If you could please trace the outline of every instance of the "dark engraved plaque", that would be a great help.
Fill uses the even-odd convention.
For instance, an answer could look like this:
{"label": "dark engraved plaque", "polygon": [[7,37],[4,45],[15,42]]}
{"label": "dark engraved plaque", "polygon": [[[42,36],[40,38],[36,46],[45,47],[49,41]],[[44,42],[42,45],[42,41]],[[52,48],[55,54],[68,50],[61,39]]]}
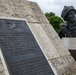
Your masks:
{"label": "dark engraved plaque", "polygon": [[10,75],[54,75],[54,74],[52,70],[47,61],[40,48],[34,37],[27,24],[24,20],[14,20],[4,19],[0,19],[0,46],[4,56],[5,60],[7,64],[7,65]]}

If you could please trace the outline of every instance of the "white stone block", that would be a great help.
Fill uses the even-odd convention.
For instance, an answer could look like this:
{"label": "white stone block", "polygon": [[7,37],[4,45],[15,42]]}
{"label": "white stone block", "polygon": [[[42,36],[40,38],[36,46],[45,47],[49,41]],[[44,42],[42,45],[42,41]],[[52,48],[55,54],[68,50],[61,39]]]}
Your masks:
{"label": "white stone block", "polygon": [[69,52],[63,43],[62,40],[61,40],[56,32],[50,24],[46,24],[45,26],[45,24],[41,24],[41,25],[45,31],[47,35],[56,49],[61,57],[62,56],[63,56],[71,54]]}
{"label": "white stone block", "polygon": [[1,73],[4,69],[2,64],[0,64],[0,71]]}
{"label": "white stone block", "polygon": [[34,22],[39,23],[37,22],[41,23],[45,23],[43,24],[48,23],[49,23],[45,16],[37,4],[38,3],[32,2],[31,2],[24,0],[15,0],[17,1],[13,0],[0,0],[0,17],[4,17],[2,16],[7,17],[21,18],[25,18],[29,21],[27,22]]}
{"label": "white stone block", "polygon": [[[74,66],[75,61],[70,54],[69,56],[61,57],[56,59],[50,60],[49,61],[49,65],[50,63],[53,67],[53,70],[55,74],[56,75],[72,75],[76,74],[76,68]],[[75,65],[76,65],[76,64],[75,63]]]}
{"label": "white stone block", "polygon": [[62,40],[67,49],[72,50],[76,50],[76,38],[62,38]]}
{"label": "white stone block", "polygon": [[31,24],[27,25],[29,26],[31,30],[37,41],[41,48],[41,49],[46,57],[48,58],[46,59],[51,59],[55,58],[60,57],[59,53],[57,51],[52,42],[49,38],[44,30],[40,24]]}

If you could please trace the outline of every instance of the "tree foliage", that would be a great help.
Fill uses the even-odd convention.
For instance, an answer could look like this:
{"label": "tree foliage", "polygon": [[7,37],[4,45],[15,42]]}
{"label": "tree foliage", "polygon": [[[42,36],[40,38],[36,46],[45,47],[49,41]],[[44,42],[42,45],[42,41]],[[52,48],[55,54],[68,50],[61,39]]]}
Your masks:
{"label": "tree foliage", "polygon": [[57,32],[59,32],[60,26],[62,22],[63,24],[63,20],[59,17],[54,14],[56,13],[51,12],[49,13],[45,13],[45,15],[49,21],[50,23],[56,31]]}

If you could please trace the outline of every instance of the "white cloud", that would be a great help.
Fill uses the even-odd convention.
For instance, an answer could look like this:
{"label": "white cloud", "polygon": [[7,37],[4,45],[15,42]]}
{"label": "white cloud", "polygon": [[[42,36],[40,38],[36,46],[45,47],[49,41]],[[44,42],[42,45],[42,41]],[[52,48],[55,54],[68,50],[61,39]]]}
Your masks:
{"label": "white cloud", "polygon": [[71,5],[75,7],[76,9],[76,0],[29,0],[32,1],[37,2],[40,7],[44,13],[47,12],[53,12],[57,15],[60,16],[62,10],[65,5],[67,6],[71,6]]}

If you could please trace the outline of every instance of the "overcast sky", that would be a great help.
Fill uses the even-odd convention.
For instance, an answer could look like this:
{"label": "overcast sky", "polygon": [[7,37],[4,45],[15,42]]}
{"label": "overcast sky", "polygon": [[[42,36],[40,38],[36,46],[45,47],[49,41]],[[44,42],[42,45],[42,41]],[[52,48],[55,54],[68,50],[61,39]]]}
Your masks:
{"label": "overcast sky", "polygon": [[40,7],[44,13],[47,12],[53,12],[58,16],[62,15],[61,14],[61,12],[64,6],[66,5],[67,6],[71,6],[71,5],[75,7],[76,9],[76,0],[29,0],[32,1],[37,2]]}

